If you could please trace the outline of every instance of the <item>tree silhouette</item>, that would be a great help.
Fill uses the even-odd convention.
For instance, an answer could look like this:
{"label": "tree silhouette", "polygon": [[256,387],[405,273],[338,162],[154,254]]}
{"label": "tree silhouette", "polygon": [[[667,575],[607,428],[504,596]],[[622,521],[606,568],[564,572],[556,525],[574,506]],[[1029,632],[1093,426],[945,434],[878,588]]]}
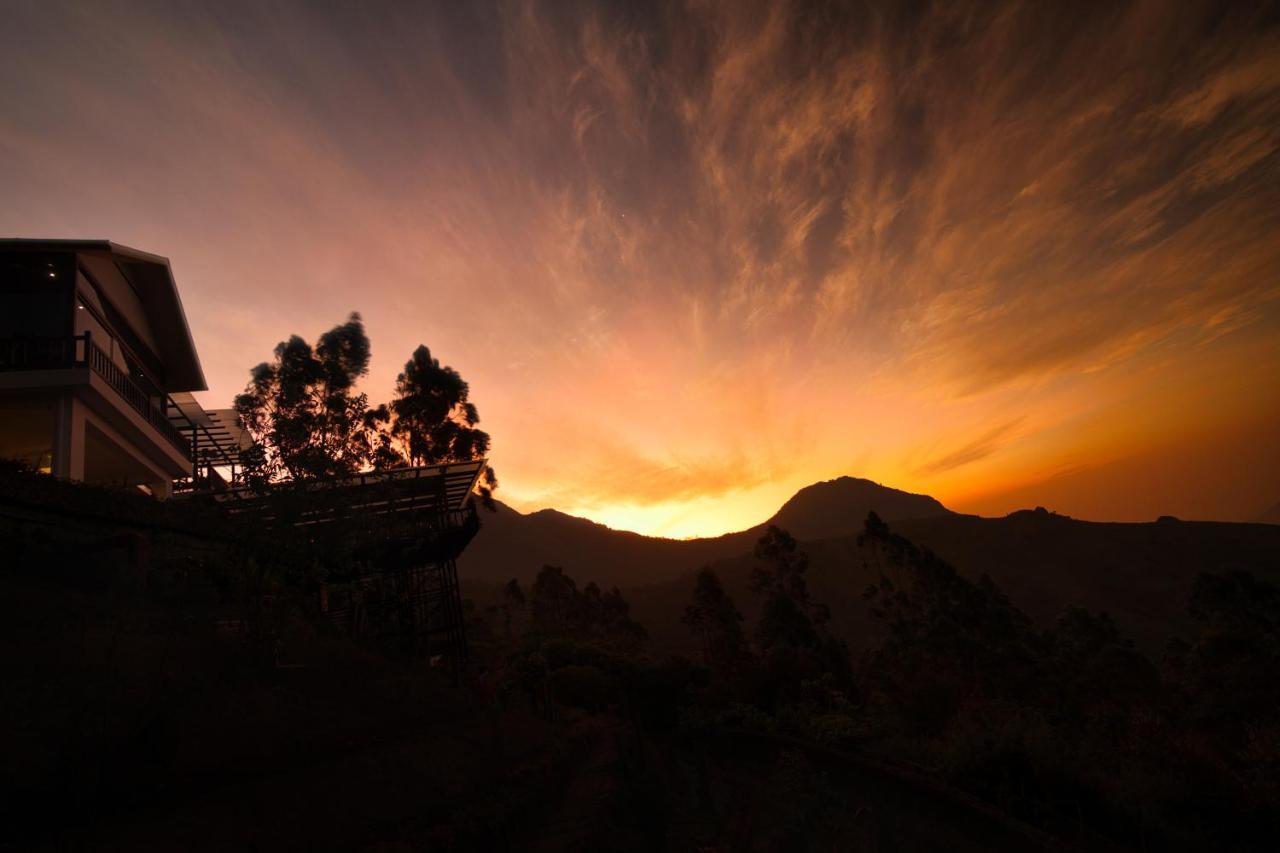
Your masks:
{"label": "tree silhouette", "polygon": [[[1025,695],[1039,686],[1037,662],[1046,652],[1046,640],[1034,630],[1029,618],[1014,606],[990,578],[984,575],[975,583],[960,576],[952,566],[927,549],[923,549],[892,531],[872,512],[857,543],[870,551],[881,574],[878,582],[869,586],[864,594],[874,617],[886,623],[888,635],[875,654],[872,666],[879,679],[892,690],[902,691],[904,684],[944,680],[963,687],[964,692],[993,696]],[[888,576],[891,571],[898,576],[897,584]]]}
{"label": "tree silhouette", "polygon": [[[367,374],[371,348],[360,315],[353,312],[346,322],[322,334],[314,348],[297,334],[276,346],[273,361],[254,366],[246,390],[235,398],[235,407],[254,443],[242,459],[251,482],[259,483],[332,477],[367,470],[484,459],[490,448],[490,435],[477,428],[479,417],[465,381],[452,367],[441,366],[426,347],[419,345],[397,378],[394,398],[389,405],[370,406],[366,395],[354,392],[357,381]],[[476,491],[487,508],[495,509],[491,494],[498,484],[492,466],[485,466]]]}
{"label": "tree silhouette", "polygon": [[647,635],[643,627],[630,618],[629,605],[616,587],[603,591],[592,581],[579,591],[575,581],[561,567],[545,565],[538,574],[530,591],[531,629],[542,637],[594,641],[607,646],[635,652]]}
{"label": "tree silhouette", "polygon": [[819,628],[829,620],[828,608],[811,602],[805,576],[808,566],[808,557],[799,547],[797,541],[786,531],[771,524],[755,546],[754,553],[757,563],[752,572],[750,587],[753,592],[765,596],[762,613],[756,628],[756,638],[762,650],[780,646],[811,649],[819,646],[820,636]]}
{"label": "tree silhouette", "polygon": [[503,589],[501,609],[503,613],[505,634],[508,640],[513,637],[513,622],[515,613],[524,611],[526,598],[516,578],[512,578]]}
{"label": "tree silhouette", "polygon": [[578,593],[575,581],[558,566],[544,565],[537,575],[530,591],[530,610],[533,629],[547,636],[563,636],[568,630],[575,597]]}
{"label": "tree silhouette", "polygon": [[[490,436],[478,428],[479,416],[476,408],[469,398],[469,386],[453,368],[441,365],[426,346],[419,345],[396,380],[395,397],[389,407],[389,418],[380,411],[374,416],[389,423],[389,433],[398,443],[400,452],[411,465],[434,464],[451,461],[463,461],[483,458],[489,450]],[[485,466],[478,490],[487,507],[493,508],[492,492],[498,484],[492,466]]]}
{"label": "tree silhouette", "polygon": [[243,458],[248,476],[259,483],[288,479],[303,480],[351,473],[367,467],[371,457],[367,396],[354,391],[355,382],[367,373],[370,354],[369,341],[359,314],[352,312],[347,321],[322,334],[315,348],[297,334],[275,346],[274,361],[254,366],[246,390],[235,398],[234,406],[254,442]]}
{"label": "tree silhouette", "polygon": [[742,615],[724,590],[719,578],[711,569],[703,569],[697,576],[693,603],[686,608],[682,620],[702,641],[705,660],[715,667],[733,667],[745,657],[747,651],[741,625]]}
{"label": "tree silhouette", "polygon": [[1244,570],[1200,574],[1194,583],[1188,610],[1198,629],[1194,642],[1187,648],[1182,677],[1193,701],[1195,715],[1224,737],[1243,740],[1251,730],[1274,727],[1280,730],[1280,689],[1274,674],[1280,670],[1280,588]]}

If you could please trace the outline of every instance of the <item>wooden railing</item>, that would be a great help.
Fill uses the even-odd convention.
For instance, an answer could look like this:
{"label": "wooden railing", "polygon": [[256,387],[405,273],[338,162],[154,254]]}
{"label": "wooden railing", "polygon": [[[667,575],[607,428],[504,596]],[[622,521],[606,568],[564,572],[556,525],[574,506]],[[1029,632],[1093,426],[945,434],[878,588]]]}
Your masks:
{"label": "wooden railing", "polygon": [[156,403],[166,401],[168,397],[157,397],[150,394],[136,383],[127,372],[118,366],[105,351],[92,341],[91,334],[87,331],[80,335],[65,337],[25,337],[0,339],[0,371],[15,371],[87,367],[102,378],[123,400],[187,459],[191,458],[191,443],[170,421],[166,413]]}

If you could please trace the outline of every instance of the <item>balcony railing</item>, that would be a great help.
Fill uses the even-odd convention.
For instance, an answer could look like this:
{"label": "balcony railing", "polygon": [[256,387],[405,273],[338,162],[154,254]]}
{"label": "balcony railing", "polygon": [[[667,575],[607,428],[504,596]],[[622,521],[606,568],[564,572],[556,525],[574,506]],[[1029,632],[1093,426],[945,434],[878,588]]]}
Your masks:
{"label": "balcony railing", "polygon": [[124,402],[145,420],[187,459],[191,458],[191,443],[170,421],[167,415],[154,401],[163,399],[150,394],[141,387],[98,346],[92,340],[88,331],[80,335],[64,337],[24,337],[0,339],[0,371],[19,371],[87,367],[103,379],[119,396]]}

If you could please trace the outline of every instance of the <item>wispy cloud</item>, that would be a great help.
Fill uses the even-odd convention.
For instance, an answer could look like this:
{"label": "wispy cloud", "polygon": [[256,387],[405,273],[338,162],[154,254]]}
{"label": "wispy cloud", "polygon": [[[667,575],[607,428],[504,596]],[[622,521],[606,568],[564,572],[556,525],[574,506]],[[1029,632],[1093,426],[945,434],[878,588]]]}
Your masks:
{"label": "wispy cloud", "polygon": [[[383,395],[412,346],[424,340],[471,379],[510,495],[638,505],[727,495],[856,458],[928,460],[879,473],[882,479],[981,474],[1012,434],[1035,438],[1080,408],[1117,400],[1139,375],[1179,396],[1209,392],[1168,382],[1188,360],[1240,358],[1232,343],[1280,340],[1280,64],[1276,26],[1240,4],[1150,2],[1082,12],[1029,1],[904,7],[819,2],[610,4],[495,0],[359,10],[297,4],[142,4],[105,9],[33,3],[9,14],[0,44],[11,86],[0,87],[0,231],[110,237],[172,257],[217,398],[225,401],[278,339],[294,331],[311,334],[359,308],[375,337],[371,394]],[[610,442],[566,447],[564,423]],[[754,520],[706,518],[708,532]],[[547,466],[573,451],[582,465]],[[1263,364],[1237,365],[1267,381]]]}
{"label": "wispy cloud", "polygon": [[1015,437],[1016,429],[1024,423],[1025,418],[1020,417],[998,425],[957,447],[927,461],[916,468],[915,473],[920,476],[927,477],[946,472],[983,459],[994,453]]}

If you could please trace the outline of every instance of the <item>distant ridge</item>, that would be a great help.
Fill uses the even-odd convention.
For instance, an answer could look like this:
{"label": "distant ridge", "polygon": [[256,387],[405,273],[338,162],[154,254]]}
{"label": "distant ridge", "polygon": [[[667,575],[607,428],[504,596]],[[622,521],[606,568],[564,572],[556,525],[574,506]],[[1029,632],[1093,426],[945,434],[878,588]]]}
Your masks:
{"label": "distant ridge", "polygon": [[751,550],[768,523],[781,525],[799,539],[810,558],[810,587],[817,598],[831,607],[834,627],[855,645],[875,623],[866,613],[862,593],[876,578],[857,542],[868,512],[874,510],[898,533],[933,550],[971,579],[989,575],[1020,608],[1046,628],[1070,604],[1108,613],[1148,651],[1157,650],[1174,634],[1188,630],[1186,603],[1194,578],[1201,572],[1243,568],[1280,584],[1280,546],[1279,505],[1252,524],[1178,521],[1168,517],[1145,523],[1084,522],[1036,506],[993,519],[954,513],[932,497],[907,493],[860,478],[841,477],[799,489],[768,521],[747,530],[707,539],[677,540],[648,537],[551,510],[522,514],[500,503],[496,513],[482,513],[482,529],[458,562],[464,593],[483,600],[513,576],[526,585],[543,564],[560,565],[579,582],[623,587],[637,619],[650,630],[656,649],[672,653],[688,642],[688,630],[678,622],[692,590],[692,573],[711,564],[749,619],[758,602],[747,588],[752,566]]}
{"label": "distant ridge", "polygon": [[560,565],[573,576],[611,585],[632,586],[679,577],[710,562],[748,553],[768,524],[779,524],[801,540],[836,538],[860,531],[868,513],[873,510],[887,521],[953,515],[933,497],[907,493],[860,478],[842,477],[802,488],[767,521],[746,530],[713,538],[685,540],[663,539],[615,529],[550,509],[523,514],[499,502],[497,513],[482,513],[482,529],[458,562],[463,581],[504,582],[513,577],[526,581],[544,564]]}

